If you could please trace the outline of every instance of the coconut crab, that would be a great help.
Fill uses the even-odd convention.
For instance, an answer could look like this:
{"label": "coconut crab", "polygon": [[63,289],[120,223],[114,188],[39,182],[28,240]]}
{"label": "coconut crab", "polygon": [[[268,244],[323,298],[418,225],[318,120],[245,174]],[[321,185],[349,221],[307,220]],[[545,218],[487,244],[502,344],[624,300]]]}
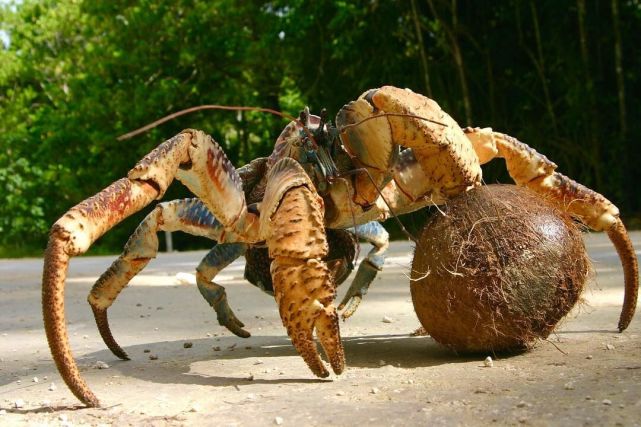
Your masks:
{"label": "coconut crab", "polygon": [[[636,255],[616,207],[604,197],[555,171],[556,165],[530,147],[509,136],[486,128],[461,128],[435,101],[406,89],[388,86],[368,91],[339,110],[334,127],[323,118],[304,114],[285,128],[277,140],[259,184],[260,204],[248,205],[240,175],[229,162],[219,144],[201,131],[187,129],[150,152],[124,177],[69,210],[52,227],[46,252],[43,276],[43,310],[46,335],[57,367],[72,392],[89,407],[100,403],[80,375],[69,346],[64,313],[64,285],[69,259],[86,251],[95,240],[126,217],[161,197],[175,177],[191,190],[213,218],[209,223],[185,204],[141,224],[128,244],[131,253],[144,240],[135,238],[141,227],[166,225],[195,234],[208,234],[220,243],[267,247],[272,262],[270,266],[274,294],[281,318],[294,346],[316,376],[329,375],[318,353],[313,335],[314,331],[335,373],[340,374],[346,366],[335,305],[335,286],[325,259],[328,252],[326,229],[344,229],[446,202],[450,197],[481,185],[481,164],[502,157],[513,180],[552,200],[593,230],[606,231],[619,254],[624,269],[625,299],[618,329],[626,329],[637,305],[638,271]],[[117,281],[106,280],[115,276],[131,278],[154,256],[143,247],[138,254],[104,273],[105,281],[95,286],[88,300],[95,312],[105,312],[119,291]],[[214,289],[210,297],[214,301],[224,295]],[[350,288],[348,296],[357,297],[359,293]]]}

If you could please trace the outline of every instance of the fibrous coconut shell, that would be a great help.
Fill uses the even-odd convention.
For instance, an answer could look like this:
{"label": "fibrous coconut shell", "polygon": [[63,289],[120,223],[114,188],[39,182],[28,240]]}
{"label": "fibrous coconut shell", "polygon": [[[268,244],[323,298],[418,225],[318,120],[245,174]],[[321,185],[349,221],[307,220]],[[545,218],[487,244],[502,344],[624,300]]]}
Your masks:
{"label": "fibrous coconut shell", "polygon": [[478,187],[450,201],[427,222],[417,243],[412,268],[411,292],[415,310],[423,327],[438,342],[459,352],[499,352],[523,350],[531,347],[536,340],[546,338],[577,302],[592,271],[580,230],[566,213],[548,203],[539,195],[525,188],[511,185],[491,185]]}

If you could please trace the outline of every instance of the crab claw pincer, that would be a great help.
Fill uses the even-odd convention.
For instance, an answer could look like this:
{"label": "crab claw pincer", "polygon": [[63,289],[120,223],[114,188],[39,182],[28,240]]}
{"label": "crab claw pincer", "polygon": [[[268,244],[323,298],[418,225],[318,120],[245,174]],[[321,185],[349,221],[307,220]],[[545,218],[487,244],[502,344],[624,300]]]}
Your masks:
{"label": "crab claw pincer", "polygon": [[340,338],[338,313],[332,303],[335,293],[332,279],[328,269],[324,262],[314,259],[301,263],[296,260],[287,261],[282,259],[277,259],[272,264],[272,274],[275,291],[274,295],[279,306],[280,315],[294,346],[315,375],[322,378],[327,377],[329,373],[320,358],[313,336],[315,328],[317,337],[333,370],[337,374],[342,373],[345,365],[345,359],[344,352]]}
{"label": "crab claw pincer", "polygon": [[314,339],[314,331],[335,373],[339,374],[343,371],[345,363],[344,351],[340,339],[338,314],[332,303],[336,296],[336,287],[329,269],[324,259],[329,251],[323,220],[324,211],[322,198],[317,194],[309,178],[299,163],[291,159],[282,159],[271,169],[261,211],[261,229],[264,233],[270,256],[273,260],[270,267],[275,297],[278,304],[281,319],[296,349],[306,362],[314,374],[326,378],[329,374],[320,358]]}

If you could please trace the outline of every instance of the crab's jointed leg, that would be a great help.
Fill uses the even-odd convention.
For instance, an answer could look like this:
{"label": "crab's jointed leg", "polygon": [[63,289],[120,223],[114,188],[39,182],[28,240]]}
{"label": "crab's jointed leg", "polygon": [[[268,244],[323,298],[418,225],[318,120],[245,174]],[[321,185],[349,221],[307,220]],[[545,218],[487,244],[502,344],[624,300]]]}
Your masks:
{"label": "crab's jointed leg", "polygon": [[323,203],[301,165],[292,159],[286,158],[276,163],[270,172],[268,183],[261,209],[261,234],[265,239],[272,259],[271,270],[275,298],[279,306],[280,315],[294,346],[316,376],[325,377],[329,374],[320,358],[313,337],[314,330],[335,373],[342,373],[345,363],[344,352],[340,338],[338,315],[332,303],[335,297],[335,286],[326,263],[322,259],[328,251],[323,218]]}
{"label": "crab's jointed leg", "polygon": [[638,295],[639,280],[638,261],[627,231],[619,216],[619,209],[602,195],[555,171],[557,165],[527,145],[510,136],[501,133],[493,132],[491,128],[466,128],[466,134],[479,154],[480,162],[484,163],[494,158],[504,158],[510,175],[518,185],[525,186],[542,195],[595,231],[606,231],[618,253],[624,270],[625,296],[618,327],[621,332],[629,326],[635,311]]}
{"label": "crab's jointed leg", "polygon": [[98,406],[99,402],[81,377],[69,345],[64,312],[64,286],[69,259],[86,251],[94,241],[125,218],[143,208],[153,200],[161,197],[176,176],[193,192],[198,196],[226,229],[245,241],[252,242],[258,238],[258,216],[248,212],[240,178],[220,147],[212,138],[199,131],[187,130],[162,144],[146,156],[129,172],[127,177],[117,181],[96,195],[73,207],[52,226],[44,261],[42,295],[45,330],[54,360],[62,377],[76,397],[90,406]]}
{"label": "crab's jointed leg", "polygon": [[[126,352],[117,344],[110,330],[107,314],[107,310],[113,303],[118,295],[134,276],[140,272],[157,254],[159,245],[157,231],[181,231],[219,241],[224,235],[227,240],[233,239],[233,235],[226,233],[223,227],[198,198],[176,200],[158,204],[155,208],[141,223],[130,237],[121,255],[100,277],[94,285],[88,297],[100,333],[108,348],[119,358],[129,360]],[[218,297],[216,303],[208,299],[209,304],[216,309],[220,324],[232,330],[238,329],[235,317],[227,304],[226,297]],[[211,280],[215,274],[209,266],[215,258],[208,254],[199,267],[211,274],[207,280]],[[228,260],[228,264],[243,254],[239,254],[232,259]]]}
{"label": "crab's jointed leg", "polygon": [[245,338],[249,337],[250,333],[243,329],[244,325],[235,315],[228,304],[226,292],[224,287],[214,282],[213,279],[219,272],[245,253],[247,245],[243,243],[225,243],[216,245],[205,257],[201,262],[197,268],[196,280],[199,291],[212,308],[216,311],[219,324],[228,328],[231,332],[240,337]]}
{"label": "crab's jointed leg", "polygon": [[385,262],[385,253],[389,246],[389,235],[379,222],[374,221],[357,226],[348,230],[355,234],[357,238],[361,238],[374,246],[360,264],[356,274],[347,292],[337,310],[344,310],[341,315],[344,320],[352,316],[356,310],[377,274],[381,271]]}

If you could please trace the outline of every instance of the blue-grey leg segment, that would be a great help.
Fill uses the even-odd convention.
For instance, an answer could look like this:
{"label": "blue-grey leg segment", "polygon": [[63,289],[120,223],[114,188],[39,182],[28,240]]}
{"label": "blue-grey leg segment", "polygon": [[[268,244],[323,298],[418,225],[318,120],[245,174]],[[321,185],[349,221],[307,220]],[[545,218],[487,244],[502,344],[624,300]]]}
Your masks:
{"label": "blue-grey leg segment", "polygon": [[374,221],[348,229],[348,231],[352,232],[360,239],[372,244],[374,246],[360,264],[355,277],[352,282],[347,292],[338,308],[343,311],[342,316],[344,320],[352,316],[358,307],[364,295],[366,295],[370,286],[378,272],[382,270],[385,260],[385,252],[389,246],[389,235],[382,225],[377,222]]}
{"label": "blue-grey leg segment", "polygon": [[197,268],[197,272],[196,276],[198,289],[207,302],[213,307],[217,314],[217,318],[220,325],[228,328],[231,332],[240,337],[246,338],[250,336],[249,332],[243,329],[244,325],[235,315],[228,304],[225,289],[224,287],[213,282],[213,279],[219,272],[245,253],[248,245],[241,243],[226,243],[214,246],[201,262]]}
{"label": "blue-grey leg segment", "polygon": [[194,198],[161,203],[143,220],[130,237],[121,255],[99,279],[94,285],[88,299],[93,308],[107,309],[112,303],[120,292],[136,274],[140,272],[157,253],[159,244],[157,236],[157,231],[181,231],[218,240],[224,231],[222,226],[204,206],[199,200]]}
{"label": "blue-grey leg segment", "polygon": [[136,274],[142,270],[157,253],[159,245],[157,235],[157,231],[183,231],[217,240],[221,237],[224,230],[222,226],[204,206],[200,200],[194,198],[172,201],[158,204],[136,229],[126,244],[123,253],[113,263],[108,270],[103,273],[94,285],[89,295],[88,300],[92,308],[98,328],[103,340],[114,354],[123,359],[128,359],[127,354],[117,343],[111,333],[107,317],[107,310],[122,290]]}

